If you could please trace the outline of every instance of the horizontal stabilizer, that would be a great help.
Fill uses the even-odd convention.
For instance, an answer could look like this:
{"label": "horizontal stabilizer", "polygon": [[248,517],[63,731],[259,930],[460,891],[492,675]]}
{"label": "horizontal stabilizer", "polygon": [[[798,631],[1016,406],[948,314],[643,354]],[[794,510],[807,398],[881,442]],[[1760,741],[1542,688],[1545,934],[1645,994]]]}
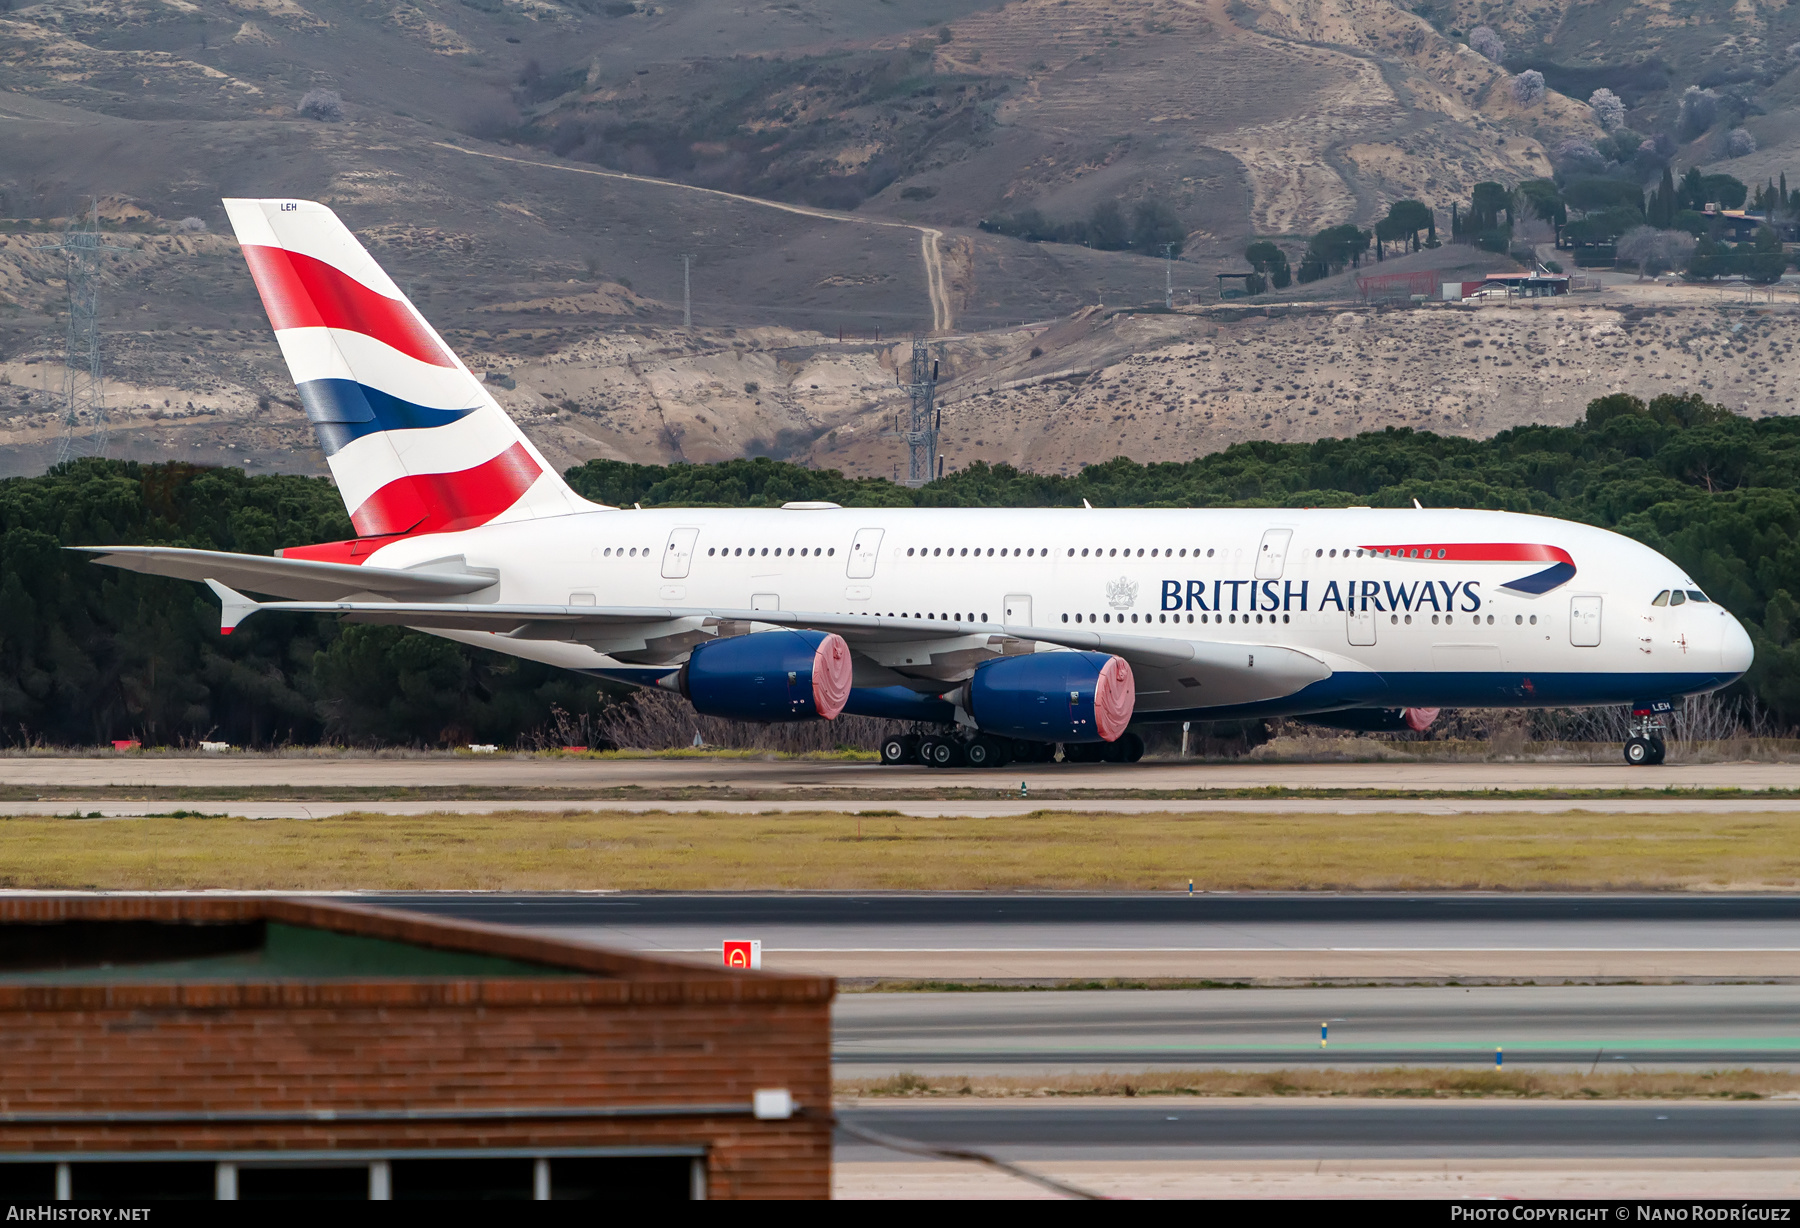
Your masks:
{"label": "horizontal stabilizer", "polygon": [[217,580],[236,588],[301,601],[328,601],[360,593],[397,599],[445,598],[475,592],[495,584],[496,576],[463,568],[457,558],[440,570],[433,567],[410,570],[383,569],[347,564],[169,547],[115,546],[71,548],[98,555],[93,562],[142,573],[189,580]]}
{"label": "horizontal stabilizer", "polygon": [[259,609],[259,603],[214,580],[208,579],[205,583],[221,600],[221,635],[230,635],[241,622]]}

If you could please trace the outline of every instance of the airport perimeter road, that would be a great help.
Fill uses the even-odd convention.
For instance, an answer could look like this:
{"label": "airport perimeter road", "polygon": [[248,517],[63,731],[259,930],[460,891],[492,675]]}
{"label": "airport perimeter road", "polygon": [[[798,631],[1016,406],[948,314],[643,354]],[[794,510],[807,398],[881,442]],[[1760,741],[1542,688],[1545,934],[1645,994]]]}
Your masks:
{"label": "airport perimeter road", "polygon": [[1286,788],[1481,791],[1701,788],[1800,789],[1800,764],[1736,763],[1630,768],[1622,764],[1355,763],[1351,764],[1191,763],[1148,761],[1133,765],[1019,765],[996,771],[883,767],[877,764],[807,761],[497,757],[312,757],[273,755],[168,756],[123,755],[90,757],[0,757],[0,785],[50,787],[396,788],[449,787],[612,789],[852,792],[863,790],[1018,789],[1022,781],[1032,791],[1092,790],[1103,791]]}
{"label": "airport perimeter road", "polygon": [[[1035,1171],[1111,1197],[1360,1198],[1792,1198],[1800,1194],[1800,1104],[1465,1102],[1149,1099],[963,1103],[849,1103],[838,1106],[840,1119],[883,1133],[942,1145],[979,1148]],[[1014,1198],[1055,1196],[1012,1177],[976,1165],[928,1161],[864,1143],[840,1132],[834,1151],[834,1193],[841,1198]]]}
{"label": "airport perimeter road", "polygon": [[766,967],[853,977],[980,979],[1181,977],[1194,979],[1315,978],[1587,977],[1800,978],[1800,897],[1765,895],[1592,896],[1229,894],[908,894],[792,893],[776,895],[368,895],[366,901],[483,921],[529,926],[579,941],[703,960],[717,959],[724,939],[761,939]]}
{"label": "airport perimeter road", "polygon": [[[1497,1047],[1508,1065],[1598,1067],[1611,1071],[1686,1065],[1800,1065],[1800,984],[1517,986],[975,993],[856,993],[839,996],[833,1012],[834,1069],[840,1078],[879,1078],[902,1071],[946,1075],[1059,1073],[1210,1067],[1414,1065],[1492,1067]],[[1321,1023],[1329,1025],[1329,1044],[1320,1046]]]}

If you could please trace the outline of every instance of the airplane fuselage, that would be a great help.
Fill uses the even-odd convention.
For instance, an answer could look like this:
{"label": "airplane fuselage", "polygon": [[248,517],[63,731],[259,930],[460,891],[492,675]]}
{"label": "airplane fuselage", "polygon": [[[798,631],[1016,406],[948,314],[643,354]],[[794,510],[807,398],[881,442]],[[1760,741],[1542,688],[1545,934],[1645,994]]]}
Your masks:
{"label": "airplane fuselage", "polygon": [[[939,663],[894,647],[864,684],[948,690],[957,679],[956,636],[984,644],[1001,628],[1045,627],[1244,646],[1280,645],[1324,661],[1331,675],[1284,697],[1236,703],[1184,668],[1136,667],[1137,719],[1155,721],[1298,713],[1371,706],[1581,706],[1696,694],[1726,685],[1749,667],[1751,643],[1740,626],[1675,564],[1641,544],[1602,529],[1550,518],[1486,511],[1357,509],[843,509],[827,508],[610,510],[509,523],[395,542],[365,557],[367,566],[405,569],[460,555],[467,568],[494,570],[499,582],[476,600],[530,605],[702,607],[921,619],[938,625],[929,647]],[[619,659],[584,643],[454,631],[457,640],[645,686],[668,674],[668,666]],[[1651,603],[1670,591],[1684,594],[1681,605]]]}

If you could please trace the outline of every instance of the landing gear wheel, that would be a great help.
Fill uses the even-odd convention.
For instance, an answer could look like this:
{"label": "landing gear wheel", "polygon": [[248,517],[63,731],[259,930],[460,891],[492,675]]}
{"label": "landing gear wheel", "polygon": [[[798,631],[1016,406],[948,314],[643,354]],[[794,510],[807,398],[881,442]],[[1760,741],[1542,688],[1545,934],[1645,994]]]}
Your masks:
{"label": "landing gear wheel", "polygon": [[1665,741],[1660,737],[1653,737],[1649,739],[1651,744],[1652,756],[1649,763],[1653,766],[1660,765],[1665,761],[1667,750]]}
{"label": "landing gear wheel", "polygon": [[984,735],[976,737],[965,745],[964,752],[968,765],[975,768],[1003,768],[1010,760],[1005,741]]}
{"label": "landing gear wheel", "polygon": [[896,735],[883,740],[880,749],[881,764],[891,766],[903,765],[918,762],[919,738],[915,735]]}
{"label": "landing gear wheel", "polygon": [[1094,763],[1102,761],[1105,744],[1089,743],[1064,743],[1063,748],[1063,759],[1065,763]]}
{"label": "landing gear wheel", "polygon": [[961,745],[951,739],[934,736],[929,736],[921,740],[919,751],[920,759],[931,767],[944,768],[959,766],[963,763],[964,758]]}
{"label": "landing gear wheel", "polygon": [[1140,761],[1145,751],[1145,747],[1142,737],[1134,732],[1128,731],[1119,739],[1117,744],[1123,748],[1123,762],[1134,763]]}
{"label": "landing gear wheel", "polygon": [[1652,744],[1649,738],[1633,736],[1624,743],[1623,752],[1625,760],[1629,766],[1644,766],[1653,765],[1656,761]]}

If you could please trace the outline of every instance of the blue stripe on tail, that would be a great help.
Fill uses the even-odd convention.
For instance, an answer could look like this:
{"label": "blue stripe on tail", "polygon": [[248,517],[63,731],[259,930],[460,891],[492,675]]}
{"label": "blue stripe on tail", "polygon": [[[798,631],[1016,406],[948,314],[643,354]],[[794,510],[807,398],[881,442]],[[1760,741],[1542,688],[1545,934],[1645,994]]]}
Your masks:
{"label": "blue stripe on tail", "polygon": [[300,397],[325,454],[330,457],[359,437],[383,431],[433,428],[453,423],[473,412],[475,407],[459,409],[436,409],[415,404],[350,379],[319,379],[297,384]]}

